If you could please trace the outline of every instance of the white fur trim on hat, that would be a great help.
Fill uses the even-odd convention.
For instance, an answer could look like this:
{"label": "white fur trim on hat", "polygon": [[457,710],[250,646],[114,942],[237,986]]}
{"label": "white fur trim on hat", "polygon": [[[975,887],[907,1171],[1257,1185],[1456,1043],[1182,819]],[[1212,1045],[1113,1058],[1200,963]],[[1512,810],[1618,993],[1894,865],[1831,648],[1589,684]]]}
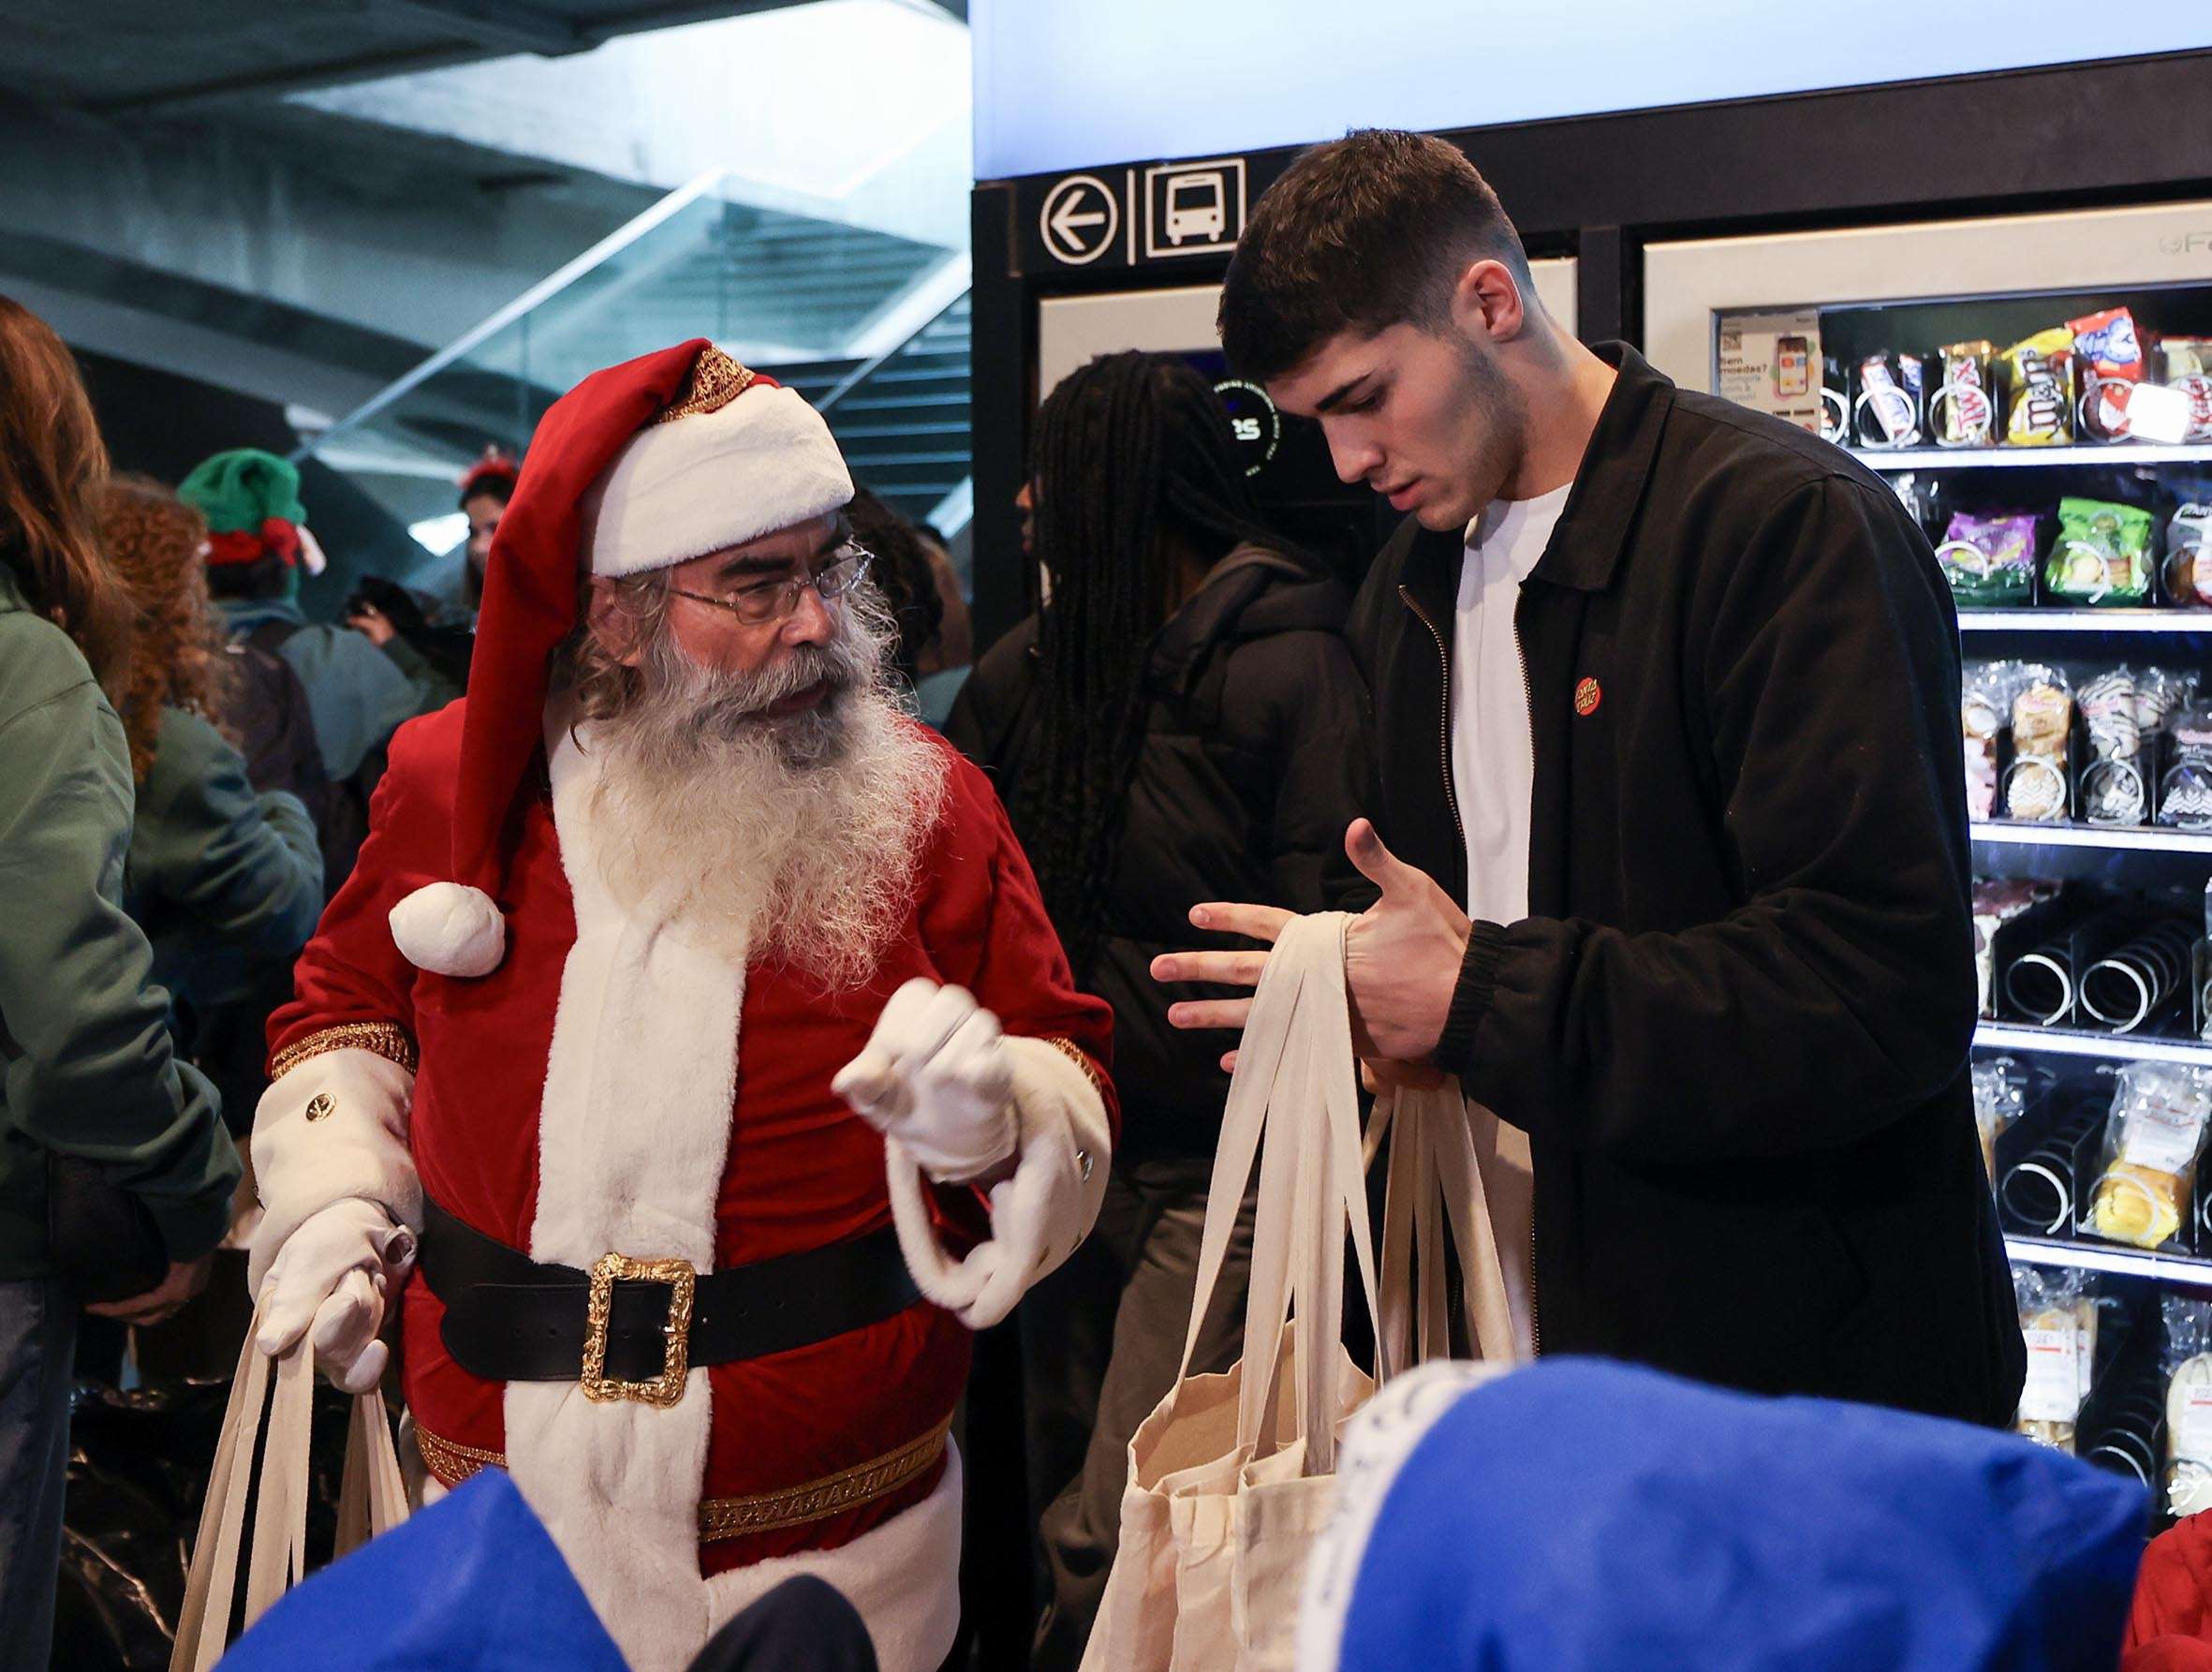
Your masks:
{"label": "white fur trim on hat", "polygon": [[795,391],[756,384],[715,410],[647,425],[633,437],[585,496],[582,509],[588,568],[595,576],[623,576],[671,567],[839,510],[852,499],[853,484],[835,442],[822,418]]}
{"label": "white fur trim on hat", "polygon": [[400,900],[388,913],[394,943],[410,963],[429,972],[459,977],[479,977],[497,968],[504,955],[504,921],[494,902],[479,889],[450,881],[438,881],[416,890]]}

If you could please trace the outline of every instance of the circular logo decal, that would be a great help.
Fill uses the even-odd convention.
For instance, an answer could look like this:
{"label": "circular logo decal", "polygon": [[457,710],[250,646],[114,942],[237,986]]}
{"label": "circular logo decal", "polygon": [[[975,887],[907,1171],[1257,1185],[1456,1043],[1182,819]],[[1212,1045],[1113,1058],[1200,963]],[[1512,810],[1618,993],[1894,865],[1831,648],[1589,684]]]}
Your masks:
{"label": "circular logo decal", "polygon": [[1587,718],[1599,708],[1601,701],[1601,688],[1597,679],[1585,677],[1579,682],[1574,692],[1574,708],[1578,716]]}
{"label": "circular logo decal", "polygon": [[1261,386],[1242,379],[1227,379],[1213,386],[1228,413],[1235,438],[1246,459],[1246,475],[1257,476],[1274,459],[1282,436],[1281,414]]}

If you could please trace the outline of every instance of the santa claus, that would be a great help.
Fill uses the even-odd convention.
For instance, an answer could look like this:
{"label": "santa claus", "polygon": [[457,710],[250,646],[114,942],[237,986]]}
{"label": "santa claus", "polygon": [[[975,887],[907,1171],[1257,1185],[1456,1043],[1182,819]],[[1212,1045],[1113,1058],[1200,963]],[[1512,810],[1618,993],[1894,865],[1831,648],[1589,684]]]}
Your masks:
{"label": "santa claus", "polygon": [[986,780],[897,708],[880,672],[884,620],[840,514],[853,489],[827,426],[801,398],[697,340],[595,375],[548,411],[494,544],[468,697],[397,735],[358,866],[299,963],[296,999],[272,1019],[272,1075],[251,1146],[266,1215],[251,1263],[270,1353],[311,1334],[318,1361],[348,1388],[378,1379],[385,1303],[399,1298],[405,1398],[433,1492],[487,1466],[509,1469],[641,1672],[684,1666],[717,1624],[786,1576],[810,1572],[839,1587],[865,1617],[885,1672],[936,1667],[956,1629],[960,1470],[947,1429],[968,1367],[968,1329],[994,1322],[1086,1235],[1108,1172],[1107,1008],[1077,993],[1024,858]]}

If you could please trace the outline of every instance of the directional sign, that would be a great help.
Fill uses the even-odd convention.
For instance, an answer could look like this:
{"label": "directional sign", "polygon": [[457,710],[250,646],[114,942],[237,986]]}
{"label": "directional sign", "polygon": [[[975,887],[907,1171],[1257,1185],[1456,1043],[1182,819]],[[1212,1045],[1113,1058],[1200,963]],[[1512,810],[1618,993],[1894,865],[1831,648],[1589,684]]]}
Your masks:
{"label": "directional sign", "polygon": [[1093,175],[1078,174],[1060,181],[1045,198],[1039,222],[1045,249],[1060,261],[1073,266],[1090,263],[1113,245],[1119,228],[1120,207],[1114,193],[1101,181]]}

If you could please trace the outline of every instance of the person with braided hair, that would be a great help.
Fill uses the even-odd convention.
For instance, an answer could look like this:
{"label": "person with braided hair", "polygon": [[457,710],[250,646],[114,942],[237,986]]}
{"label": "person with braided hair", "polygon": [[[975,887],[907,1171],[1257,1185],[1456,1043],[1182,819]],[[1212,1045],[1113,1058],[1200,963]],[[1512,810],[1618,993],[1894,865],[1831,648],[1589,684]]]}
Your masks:
{"label": "person with braided hair", "polygon": [[[1228,1087],[1217,1046],[1168,1025],[1170,1000],[1212,996],[1213,987],[1167,992],[1147,979],[1151,958],[1187,940],[1187,911],[1194,899],[1262,897],[1303,913],[1327,905],[1322,874],[1358,805],[1365,693],[1340,635],[1349,598],[1340,582],[1270,529],[1256,511],[1227,416],[1206,379],[1175,357],[1125,351],[1092,361],[1054,389],[1038,415],[1025,507],[1049,593],[1044,608],[986,654],[953,708],[947,735],[996,777],[1081,985],[1113,1005],[1124,1125],[1096,1236],[1024,1304],[1022,1324],[1030,1495],[1040,1506],[1047,1594],[1032,1663],[1041,1672],[1077,1665],[1114,1555],[1128,1438],[1172,1382],[1188,1317],[1211,1164]],[[1224,1369],[1232,1357],[1247,1244],[1237,1249],[1200,1346],[1199,1369]]]}

